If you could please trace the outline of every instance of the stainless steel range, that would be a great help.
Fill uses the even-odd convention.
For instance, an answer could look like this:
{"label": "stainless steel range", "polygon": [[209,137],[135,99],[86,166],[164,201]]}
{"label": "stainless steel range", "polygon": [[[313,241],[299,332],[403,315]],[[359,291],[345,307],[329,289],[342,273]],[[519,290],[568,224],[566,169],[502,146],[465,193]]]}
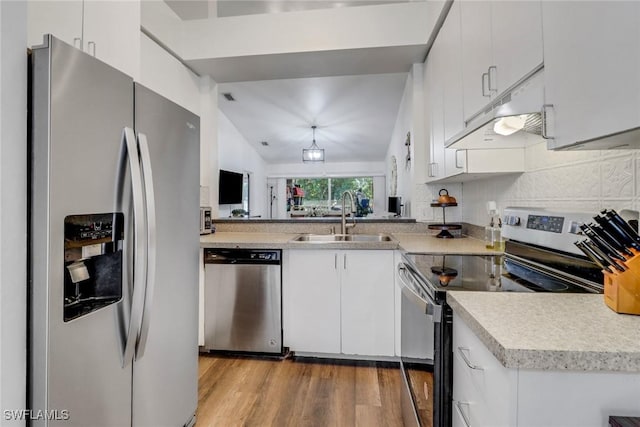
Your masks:
{"label": "stainless steel range", "polygon": [[[447,303],[447,291],[454,290],[489,292],[548,292],[603,293],[603,275],[600,267],[585,256],[575,243],[583,237],[580,226],[593,220],[593,213],[570,213],[527,208],[508,208],[504,211],[502,232],[507,240],[504,254],[469,254],[461,255],[405,254],[398,266],[398,281],[402,291],[401,316],[401,363],[406,385],[403,395],[403,415],[406,426],[422,426],[447,427],[452,425],[452,312]],[[433,386],[429,388],[427,377],[419,373],[433,371]],[[428,407],[424,402],[432,402],[433,408]]]}

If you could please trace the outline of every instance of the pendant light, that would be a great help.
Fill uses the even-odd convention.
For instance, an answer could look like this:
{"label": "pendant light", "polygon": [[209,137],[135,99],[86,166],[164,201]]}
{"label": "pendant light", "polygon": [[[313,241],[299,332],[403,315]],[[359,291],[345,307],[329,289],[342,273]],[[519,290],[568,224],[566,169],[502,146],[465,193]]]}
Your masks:
{"label": "pendant light", "polygon": [[316,127],[315,125],[311,127],[313,131],[313,141],[311,147],[307,149],[302,149],[302,156],[303,162],[324,162],[325,158],[324,153],[324,149],[320,149],[317,145],[315,139],[315,133]]}

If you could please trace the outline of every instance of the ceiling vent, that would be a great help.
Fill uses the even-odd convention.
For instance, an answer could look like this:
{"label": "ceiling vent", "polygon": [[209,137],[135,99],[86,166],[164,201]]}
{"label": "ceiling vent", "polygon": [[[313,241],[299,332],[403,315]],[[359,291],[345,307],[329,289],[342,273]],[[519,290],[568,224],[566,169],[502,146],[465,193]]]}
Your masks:
{"label": "ceiling vent", "polygon": [[231,93],[223,93],[223,95],[227,101],[235,101],[235,99]]}

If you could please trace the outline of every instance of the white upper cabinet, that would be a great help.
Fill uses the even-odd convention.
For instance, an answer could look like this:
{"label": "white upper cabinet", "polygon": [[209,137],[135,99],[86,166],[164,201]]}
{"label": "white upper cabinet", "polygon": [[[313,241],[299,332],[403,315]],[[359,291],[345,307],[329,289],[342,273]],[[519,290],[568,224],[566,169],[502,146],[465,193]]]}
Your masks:
{"label": "white upper cabinet", "polygon": [[425,120],[429,127],[427,134],[427,140],[429,143],[429,161],[427,173],[427,182],[441,179],[444,175],[444,136],[443,81],[444,77],[443,58],[444,51],[440,42],[436,39],[429,54],[426,62],[424,90],[426,111],[428,115]]}
{"label": "white upper cabinet", "polygon": [[[541,1],[492,1],[491,8],[492,47],[494,63],[496,67],[495,85],[498,94],[513,86],[520,80],[543,63],[543,41],[542,32]],[[492,79],[492,89],[494,88]]]}
{"label": "white upper cabinet", "polygon": [[464,120],[468,119],[490,101],[493,92],[489,89],[489,69],[493,64],[491,40],[491,12],[490,1],[462,1],[461,6],[462,63],[462,72],[464,96]]}
{"label": "white upper cabinet", "polygon": [[460,2],[454,2],[436,40],[440,47],[443,53],[439,60],[442,64],[443,103],[444,125],[444,140],[447,140],[459,132],[464,128],[463,111],[462,66],[460,11]]}
{"label": "white upper cabinet", "polygon": [[468,121],[483,109],[493,99],[511,87],[541,65],[543,61],[541,1],[461,1],[462,72],[464,95],[464,120]]}
{"label": "white upper cabinet", "polygon": [[[543,1],[542,10],[543,15],[545,78],[545,102],[550,105],[544,109],[549,119],[549,149],[563,148],[584,141],[608,135],[640,126],[640,2],[635,1],[621,2],[607,2]],[[614,142],[609,148],[616,146]]]}
{"label": "white upper cabinet", "polygon": [[[524,171],[524,150],[520,148],[500,150],[458,150],[445,147],[445,141],[464,129],[463,100],[466,109],[467,94],[471,89],[463,88],[463,76],[474,61],[469,61],[461,47],[463,37],[476,42],[469,56],[477,60],[488,55],[487,45],[491,45],[490,26],[478,19],[474,20],[470,18],[484,14],[489,18],[490,2],[472,2],[454,2],[441,30],[432,47],[426,62],[425,103],[429,117],[425,118],[429,124],[430,159],[427,182],[459,182],[493,174],[519,173]],[[482,96],[480,85],[482,70],[478,68],[479,73],[475,83],[482,101],[478,101],[476,111],[491,100]],[[472,26],[466,27],[461,24],[463,11],[468,14]],[[490,84],[486,76],[484,80],[485,85]],[[488,66],[483,65],[486,73]],[[488,85],[484,93],[488,93]],[[486,53],[481,53],[484,48]]]}
{"label": "white upper cabinet", "polygon": [[90,54],[137,79],[140,67],[140,2],[132,0],[120,1],[47,0],[49,1],[28,1],[28,40],[29,46],[42,44],[43,34],[50,34]]}
{"label": "white upper cabinet", "polygon": [[525,166],[525,154],[524,149],[520,148],[494,149],[451,149],[447,148],[445,159],[445,176],[440,182],[461,182],[473,179],[478,179],[483,177],[519,173],[524,172]]}

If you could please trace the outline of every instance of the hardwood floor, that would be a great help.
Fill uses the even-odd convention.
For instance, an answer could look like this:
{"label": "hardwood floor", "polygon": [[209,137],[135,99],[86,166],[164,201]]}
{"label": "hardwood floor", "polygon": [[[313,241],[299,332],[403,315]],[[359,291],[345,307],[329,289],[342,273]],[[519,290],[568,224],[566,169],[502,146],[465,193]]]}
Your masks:
{"label": "hardwood floor", "polygon": [[197,426],[293,426],[297,427],[318,426],[383,426],[387,427],[402,426],[400,395],[402,384],[401,371],[396,367],[381,367],[372,362],[354,365],[346,362],[330,363],[319,361],[270,360],[250,358],[236,358],[212,355],[201,355],[199,359],[199,401],[197,415]]}
{"label": "hardwood floor", "polygon": [[433,426],[433,374],[420,369],[416,369],[411,367],[405,367],[412,385],[411,389],[415,391],[415,403],[419,418],[423,426]]}

